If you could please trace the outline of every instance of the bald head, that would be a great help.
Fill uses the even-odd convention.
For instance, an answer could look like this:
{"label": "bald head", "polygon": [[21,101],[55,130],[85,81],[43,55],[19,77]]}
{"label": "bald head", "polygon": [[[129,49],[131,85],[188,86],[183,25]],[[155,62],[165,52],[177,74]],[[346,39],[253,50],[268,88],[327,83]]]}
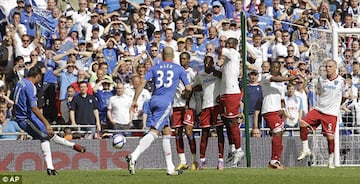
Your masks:
{"label": "bald head", "polygon": [[172,61],[174,57],[174,50],[170,47],[166,46],[168,47],[165,47],[163,50],[162,57],[163,61]]}

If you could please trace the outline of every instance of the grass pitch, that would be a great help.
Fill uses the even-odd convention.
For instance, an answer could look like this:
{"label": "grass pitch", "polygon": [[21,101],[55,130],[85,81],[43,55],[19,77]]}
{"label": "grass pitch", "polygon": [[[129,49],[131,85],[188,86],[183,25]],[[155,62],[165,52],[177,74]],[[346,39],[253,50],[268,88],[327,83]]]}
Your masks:
{"label": "grass pitch", "polygon": [[129,175],[128,170],[105,170],[89,171],[67,170],[59,171],[59,176],[47,176],[46,171],[34,171],[12,172],[2,172],[0,175],[13,174],[22,175],[22,184],[116,184],[120,183],[127,184],[144,184],[142,183],[151,184],[204,184],[236,184],[252,183],[261,184],[283,184],[308,184],[317,183],[332,184],[332,183],[351,184],[360,183],[360,167],[346,167],[333,169],[329,169],[324,167],[300,167],[296,168],[288,168],[284,170],[276,170],[265,168],[240,168],[234,169],[226,168],[222,172],[215,169],[207,169],[196,171],[192,171],[186,170],[181,176],[167,176],[165,169],[161,170],[136,170],[136,175]]}

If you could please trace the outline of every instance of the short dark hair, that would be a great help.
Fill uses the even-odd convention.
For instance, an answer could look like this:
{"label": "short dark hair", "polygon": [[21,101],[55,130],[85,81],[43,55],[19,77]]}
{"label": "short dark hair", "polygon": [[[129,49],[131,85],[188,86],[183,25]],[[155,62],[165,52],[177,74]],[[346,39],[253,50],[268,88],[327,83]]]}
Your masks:
{"label": "short dark hair", "polygon": [[33,66],[35,67],[30,68],[29,73],[28,71],[27,77],[36,77],[38,75],[42,73],[41,70],[41,68],[37,66]]}
{"label": "short dark hair", "polygon": [[88,83],[85,81],[81,81],[77,84],[80,86],[82,84],[86,84],[86,87]]}

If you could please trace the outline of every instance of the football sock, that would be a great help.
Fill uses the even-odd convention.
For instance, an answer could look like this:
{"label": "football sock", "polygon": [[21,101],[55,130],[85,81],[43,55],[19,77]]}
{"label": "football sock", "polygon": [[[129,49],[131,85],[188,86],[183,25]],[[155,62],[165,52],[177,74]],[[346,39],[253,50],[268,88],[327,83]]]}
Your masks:
{"label": "football sock", "polygon": [[272,154],[271,159],[274,160],[280,160],[283,148],[282,141],[282,136],[274,135],[273,134],[272,141]]}
{"label": "football sock", "polygon": [[303,152],[304,151],[309,151],[310,149],[309,150],[308,140],[306,140],[302,141]]}
{"label": "football sock", "polygon": [[187,163],[185,153],[179,153],[178,156],[179,154],[180,163],[182,164],[186,164]]}
{"label": "football sock", "polygon": [[57,144],[59,144],[70,148],[74,148],[72,147],[76,144],[74,143],[69,141],[63,138],[58,136],[58,135],[55,134],[50,140]]}
{"label": "football sock", "polygon": [[334,153],[334,139],[330,139],[332,140],[328,140],[328,150],[329,154]]}
{"label": "football sock", "polygon": [[301,127],[300,125],[300,137],[302,141],[308,140],[308,131],[307,127]]}
{"label": "football sock", "polygon": [[143,153],[149,147],[154,140],[158,138],[157,134],[154,132],[151,131],[142,138],[140,140],[138,145],[131,155],[133,160],[135,160],[136,161],[142,152]]}
{"label": "football sock", "polygon": [[231,136],[234,144],[235,144],[235,148],[237,149],[241,147],[240,136],[240,130],[237,123],[234,123],[230,125]]}
{"label": "football sock", "polygon": [[232,153],[236,151],[235,144],[230,144],[229,147],[229,152]]}
{"label": "football sock", "polygon": [[53,163],[52,161],[52,157],[50,145],[49,141],[43,141],[45,142],[41,142],[41,148],[43,152],[45,160],[47,167],[47,169],[54,169]]}
{"label": "football sock", "polygon": [[170,173],[174,171],[175,167],[172,161],[172,153],[170,141],[170,135],[163,135],[163,140],[162,145],[165,159],[167,167],[167,172]]}

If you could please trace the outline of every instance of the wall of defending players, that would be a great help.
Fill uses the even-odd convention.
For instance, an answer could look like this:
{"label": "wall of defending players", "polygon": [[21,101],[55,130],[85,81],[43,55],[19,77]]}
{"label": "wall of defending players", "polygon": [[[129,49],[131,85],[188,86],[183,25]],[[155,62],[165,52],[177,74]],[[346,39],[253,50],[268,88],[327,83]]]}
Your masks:
{"label": "wall of defending players", "polygon": [[[53,155],[53,159],[55,166],[58,170],[87,170],[110,169],[127,169],[125,157],[138,143],[138,138],[131,138],[127,137],[127,144],[120,150],[112,147],[112,142],[108,140],[77,140],[77,142],[87,147],[87,152],[83,154],[76,153],[56,144],[52,145]],[[16,141],[16,143],[12,141],[0,141],[1,152],[0,153],[0,171],[15,171],[38,170],[45,170],[46,166],[42,158],[42,153],[38,148],[39,144],[38,141]],[[262,138],[251,138],[251,159],[252,167],[263,167],[271,153],[271,137],[264,137]],[[165,164],[163,161],[163,155],[161,151],[162,145],[162,139],[155,141],[153,147],[149,148],[138,160],[137,168],[165,168]],[[307,165],[307,161],[297,162],[296,157],[301,148],[300,142],[296,138],[290,137],[284,137],[284,144],[285,148],[282,162],[289,167],[298,166],[303,166]],[[207,153],[207,167],[216,167],[217,161],[217,143],[216,138],[210,138]],[[173,154],[174,163],[179,163],[178,157]],[[240,167],[246,167],[246,161],[243,161]],[[175,145],[175,140],[173,139],[171,144]],[[173,146],[173,153],[177,152]],[[187,156],[191,159],[191,154]],[[230,167],[230,165],[225,165],[225,167]],[[187,147],[185,150],[189,150]]]}

